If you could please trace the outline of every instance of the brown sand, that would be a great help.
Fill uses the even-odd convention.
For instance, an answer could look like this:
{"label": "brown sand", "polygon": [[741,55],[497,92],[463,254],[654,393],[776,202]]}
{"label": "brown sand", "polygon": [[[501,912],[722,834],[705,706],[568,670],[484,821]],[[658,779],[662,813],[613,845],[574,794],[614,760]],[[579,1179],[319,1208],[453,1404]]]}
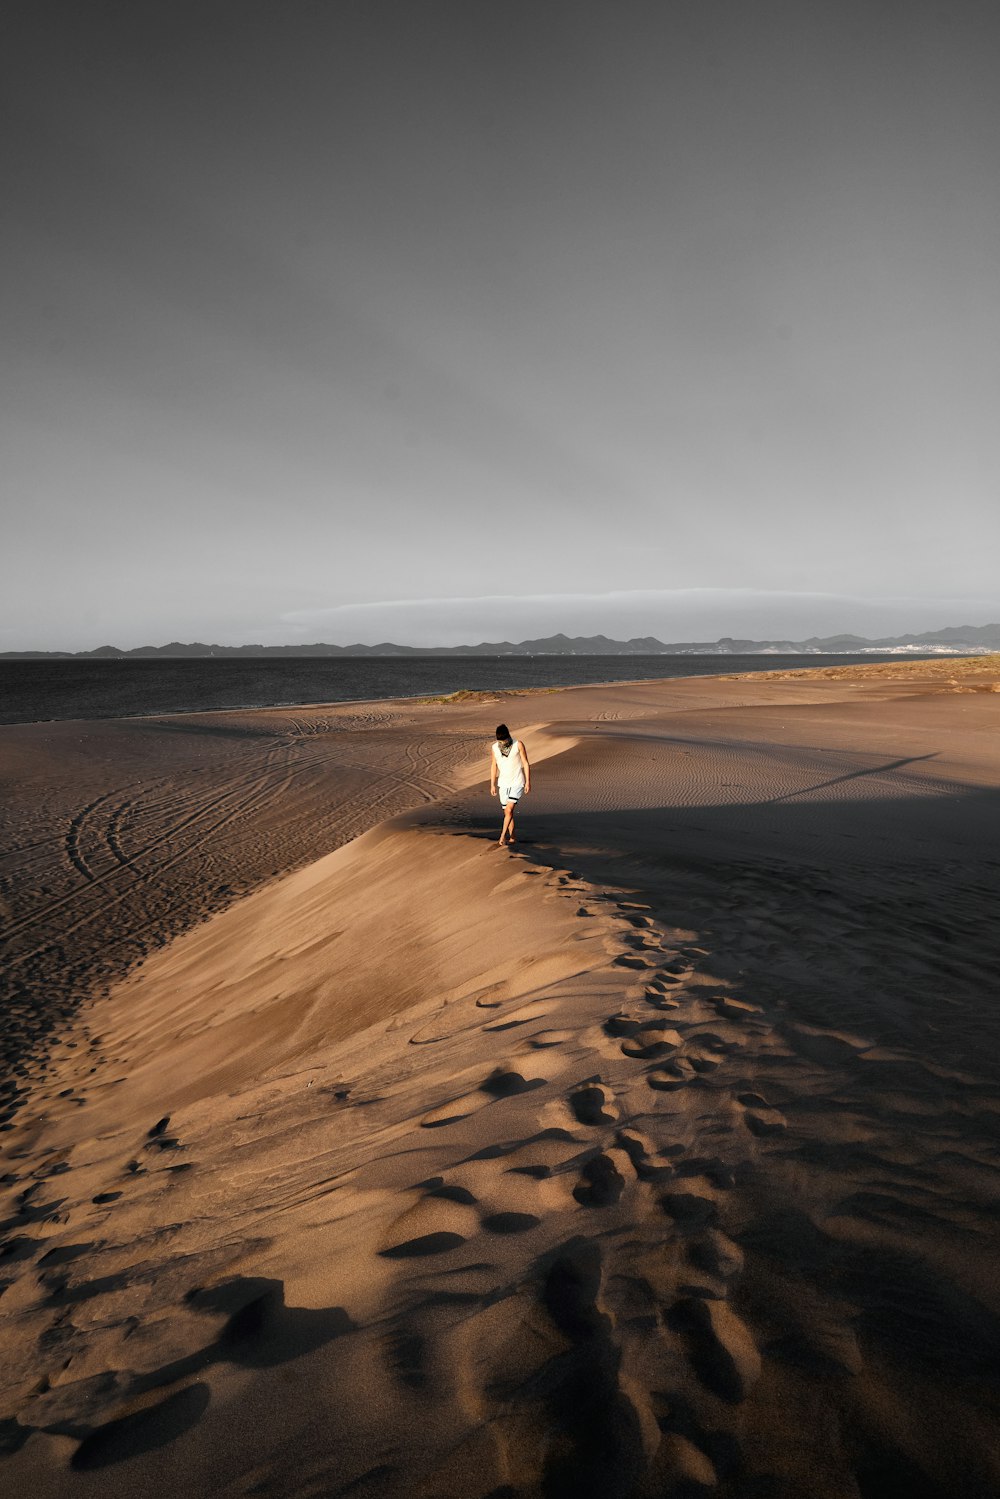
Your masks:
{"label": "brown sand", "polygon": [[[403,704],[2,730],[8,805],[8,1042],[18,1067],[5,1141],[0,1319],[0,1494],[50,1496],[591,1496],[723,1495],[723,1499],[932,1499],[1000,1494],[1000,1276],[997,1258],[1000,1019],[996,994],[1000,698],[938,662],[878,673],[647,683],[529,696],[516,703]],[[538,769],[516,851],[493,850],[497,808],[483,793],[488,729],[516,713]],[[146,952],[142,967],[93,996]]]}

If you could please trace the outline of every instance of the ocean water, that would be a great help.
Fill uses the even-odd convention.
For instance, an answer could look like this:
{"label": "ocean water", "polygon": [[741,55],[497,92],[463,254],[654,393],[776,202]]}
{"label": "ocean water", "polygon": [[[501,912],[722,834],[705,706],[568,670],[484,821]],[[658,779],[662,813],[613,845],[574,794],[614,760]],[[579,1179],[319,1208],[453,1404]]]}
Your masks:
{"label": "ocean water", "polygon": [[393,658],[233,658],[0,661],[0,724],[87,719],[439,695],[463,689],[490,690],[668,678],[891,659],[882,655],[696,656],[645,656],[425,657]]}

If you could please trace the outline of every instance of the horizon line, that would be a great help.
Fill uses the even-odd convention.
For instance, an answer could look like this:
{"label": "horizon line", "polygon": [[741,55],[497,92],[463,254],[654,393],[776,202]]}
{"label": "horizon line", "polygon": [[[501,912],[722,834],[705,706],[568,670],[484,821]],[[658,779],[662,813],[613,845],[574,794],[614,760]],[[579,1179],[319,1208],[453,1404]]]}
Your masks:
{"label": "horizon line", "polygon": [[[500,653],[563,641],[570,646],[601,642],[610,646],[633,646],[647,643],[654,648],[651,652],[698,654],[697,647],[740,645],[763,648],[810,646],[814,648],[826,643],[850,641],[871,649],[888,646],[919,648],[920,640],[937,640],[965,632],[977,636],[993,630],[1000,631],[1000,621],[979,625],[962,624],[874,637],[843,631],[821,636],[815,634],[795,639],[786,636],[761,638],[745,636],[720,635],[713,640],[664,641],[653,635],[639,635],[622,639],[602,634],[570,636],[561,631],[517,641],[506,640],[470,642],[454,645],[432,644],[408,645],[384,639],[370,644],[358,640],[345,645],[325,641],[264,643],[257,640],[228,646],[217,642],[172,640],[160,645],[147,644],[124,648],[110,643],[74,651],[55,648],[0,651],[0,659],[36,659],[44,656],[71,659],[113,655],[123,657],[146,653],[164,654],[172,650],[234,653],[256,651],[295,654],[327,650],[338,653],[391,651],[412,654],[427,652],[452,654],[496,648]],[[579,654],[575,651],[552,651],[544,654]]]}

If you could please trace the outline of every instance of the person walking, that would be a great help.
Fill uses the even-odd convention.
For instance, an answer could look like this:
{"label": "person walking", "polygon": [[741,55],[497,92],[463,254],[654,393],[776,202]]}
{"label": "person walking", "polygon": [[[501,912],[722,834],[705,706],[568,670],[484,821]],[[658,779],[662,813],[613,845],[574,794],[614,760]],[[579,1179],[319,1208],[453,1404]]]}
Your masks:
{"label": "person walking", "polygon": [[515,843],[515,811],[522,796],[530,792],[530,765],[523,741],[514,739],[505,723],[496,727],[496,739],[492,747],[491,760],[491,795],[499,795],[504,817],[498,846]]}

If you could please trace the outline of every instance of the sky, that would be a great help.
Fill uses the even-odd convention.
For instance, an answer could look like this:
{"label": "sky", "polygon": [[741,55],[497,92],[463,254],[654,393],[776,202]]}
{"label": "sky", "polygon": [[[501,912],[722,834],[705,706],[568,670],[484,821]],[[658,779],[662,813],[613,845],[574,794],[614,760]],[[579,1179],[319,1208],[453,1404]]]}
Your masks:
{"label": "sky", "polygon": [[1000,9],[963,0],[602,0],[388,0],[7,1],[0,64],[0,649],[77,649],[183,640],[449,643],[550,633],[654,633],[665,639],[890,632],[1000,619],[1000,88]]}

